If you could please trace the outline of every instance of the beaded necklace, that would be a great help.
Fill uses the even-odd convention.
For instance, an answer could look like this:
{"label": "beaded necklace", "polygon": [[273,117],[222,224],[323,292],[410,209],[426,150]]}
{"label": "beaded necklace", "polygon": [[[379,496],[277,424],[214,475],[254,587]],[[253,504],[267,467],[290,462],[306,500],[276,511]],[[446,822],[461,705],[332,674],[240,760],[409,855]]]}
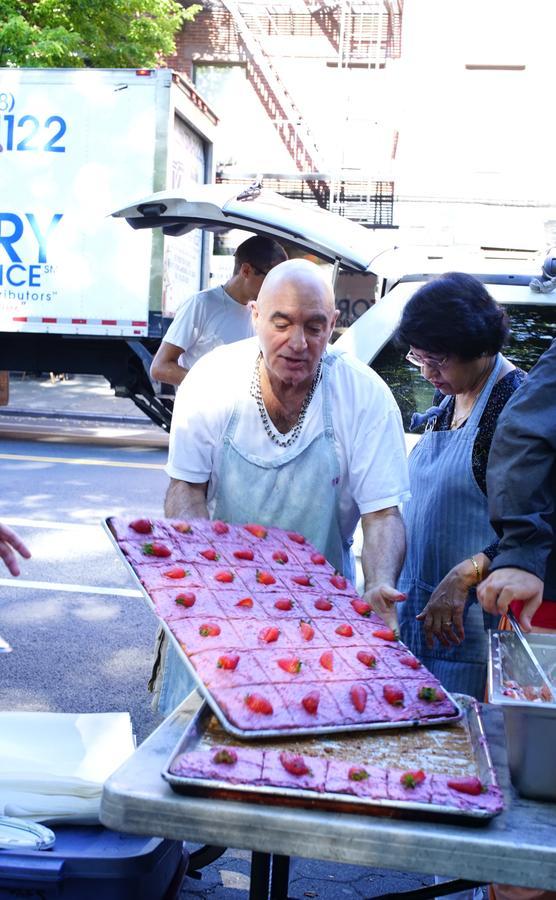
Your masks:
{"label": "beaded necklace", "polygon": [[261,369],[262,353],[260,353],[256,360],[250,388],[250,394],[256,402],[261,419],[266,433],[272,442],[283,448],[291,446],[299,437],[308,408],[313,397],[321,376],[322,364],[322,359],[320,360],[313,380],[301,407],[296,423],[289,433],[289,437],[282,441],[274,431],[263,400],[261,384]]}

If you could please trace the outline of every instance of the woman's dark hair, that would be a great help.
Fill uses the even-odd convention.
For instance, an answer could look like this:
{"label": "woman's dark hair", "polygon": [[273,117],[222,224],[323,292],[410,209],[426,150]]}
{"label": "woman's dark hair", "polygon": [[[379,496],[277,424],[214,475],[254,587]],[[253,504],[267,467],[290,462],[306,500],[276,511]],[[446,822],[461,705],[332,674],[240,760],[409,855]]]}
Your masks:
{"label": "woman's dark hair", "polygon": [[458,272],[450,272],[433,279],[420,287],[405,306],[400,323],[395,334],[395,341],[400,348],[408,349],[410,345],[421,350],[436,353],[452,354],[464,360],[471,360],[483,355],[494,355],[499,352],[506,340],[509,330],[506,313],[490,295],[481,281],[470,275]]}

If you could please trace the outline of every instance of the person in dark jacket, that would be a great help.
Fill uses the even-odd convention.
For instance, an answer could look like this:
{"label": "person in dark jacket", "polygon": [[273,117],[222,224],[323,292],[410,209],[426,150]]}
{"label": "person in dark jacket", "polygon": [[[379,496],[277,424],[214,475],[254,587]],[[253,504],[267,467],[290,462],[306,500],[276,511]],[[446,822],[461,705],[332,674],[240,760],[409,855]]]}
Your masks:
{"label": "person in dark jacket", "polygon": [[505,613],[510,605],[525,631],[556,631],[556,339],[530,372],[528,378],[511,399],[500,416],[492,444],[487,470],[489,513],[492,524],[500,538],[496,556],[490,567],[490,574],[477,588],[478,598],[485,611],[496,614]]}

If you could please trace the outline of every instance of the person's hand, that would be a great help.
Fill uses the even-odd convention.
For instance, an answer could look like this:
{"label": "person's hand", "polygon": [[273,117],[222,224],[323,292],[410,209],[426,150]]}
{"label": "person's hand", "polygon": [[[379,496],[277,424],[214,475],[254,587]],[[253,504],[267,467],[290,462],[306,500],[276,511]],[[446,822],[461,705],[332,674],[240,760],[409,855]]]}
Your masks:
{"label": "person's hand", "polygon": [[421,612],[415,618],[423,624],[427,647],[432,649],[435,637],[443,646],[458,645],[465,639],[463,617],[469,589],[471,585],[467,574],[463,572],[459,566],[455,566],[442,580],[433,592],[428,602]]}
{"label": "person's hand", "polygon": [[15,549],[21,556],[27,559],[31,557],[30,551],[17,535],[8,527],[0,523],[0,558],[13,576],[18,576],[20,572],[17,558],[14,552]]}
{"label": "person's hand", "polygon": [[363,595],[363,600],[367,602],[375,612],[384,620],[385,624],[398,634],[399,628],[397,610],[397,603],[406,600],[406,595],[400,592],[395,588],[387,584],[381,584],[368,588]]}
{"label": "person's hand", "polygon": [[544,582],[534,574],[512,567],[506,567],[495,570],[477,587],[477,596],[483,608],[494,615],[506,614],[510,603],[516,599],[525,602],[520,617],[520,624],[525,632],[530,632],[532,628],[531,621],[535,613],[540,606],[543,598]]}

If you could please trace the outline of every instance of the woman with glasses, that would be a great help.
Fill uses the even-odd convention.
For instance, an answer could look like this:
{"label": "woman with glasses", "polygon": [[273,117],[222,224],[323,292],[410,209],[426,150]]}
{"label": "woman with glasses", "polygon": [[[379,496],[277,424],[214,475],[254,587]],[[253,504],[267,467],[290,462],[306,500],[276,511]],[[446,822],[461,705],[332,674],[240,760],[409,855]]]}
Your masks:
{"label": "woman with glasses", "polygon": [[496,536],[489,522],[486,488],[486,462],[499,413],[526,375],[500,353],[508,333],[507,317],[480,281],[468,274],[448,273],[421,286],[406,305],[396,335],[397,343],[410,348],[406,357],[435,388],[434,406],[412,419],[412,430],[422,429],[424,433],[409,456],[411,499],[402,506],[407,536],[407,555],[398,585],[408,598],[399,607],[401,638],[450,691],[460,691],[484,700],[487,664],[487,618],[477,601],[474,588],[486,574],[496,551]]}

